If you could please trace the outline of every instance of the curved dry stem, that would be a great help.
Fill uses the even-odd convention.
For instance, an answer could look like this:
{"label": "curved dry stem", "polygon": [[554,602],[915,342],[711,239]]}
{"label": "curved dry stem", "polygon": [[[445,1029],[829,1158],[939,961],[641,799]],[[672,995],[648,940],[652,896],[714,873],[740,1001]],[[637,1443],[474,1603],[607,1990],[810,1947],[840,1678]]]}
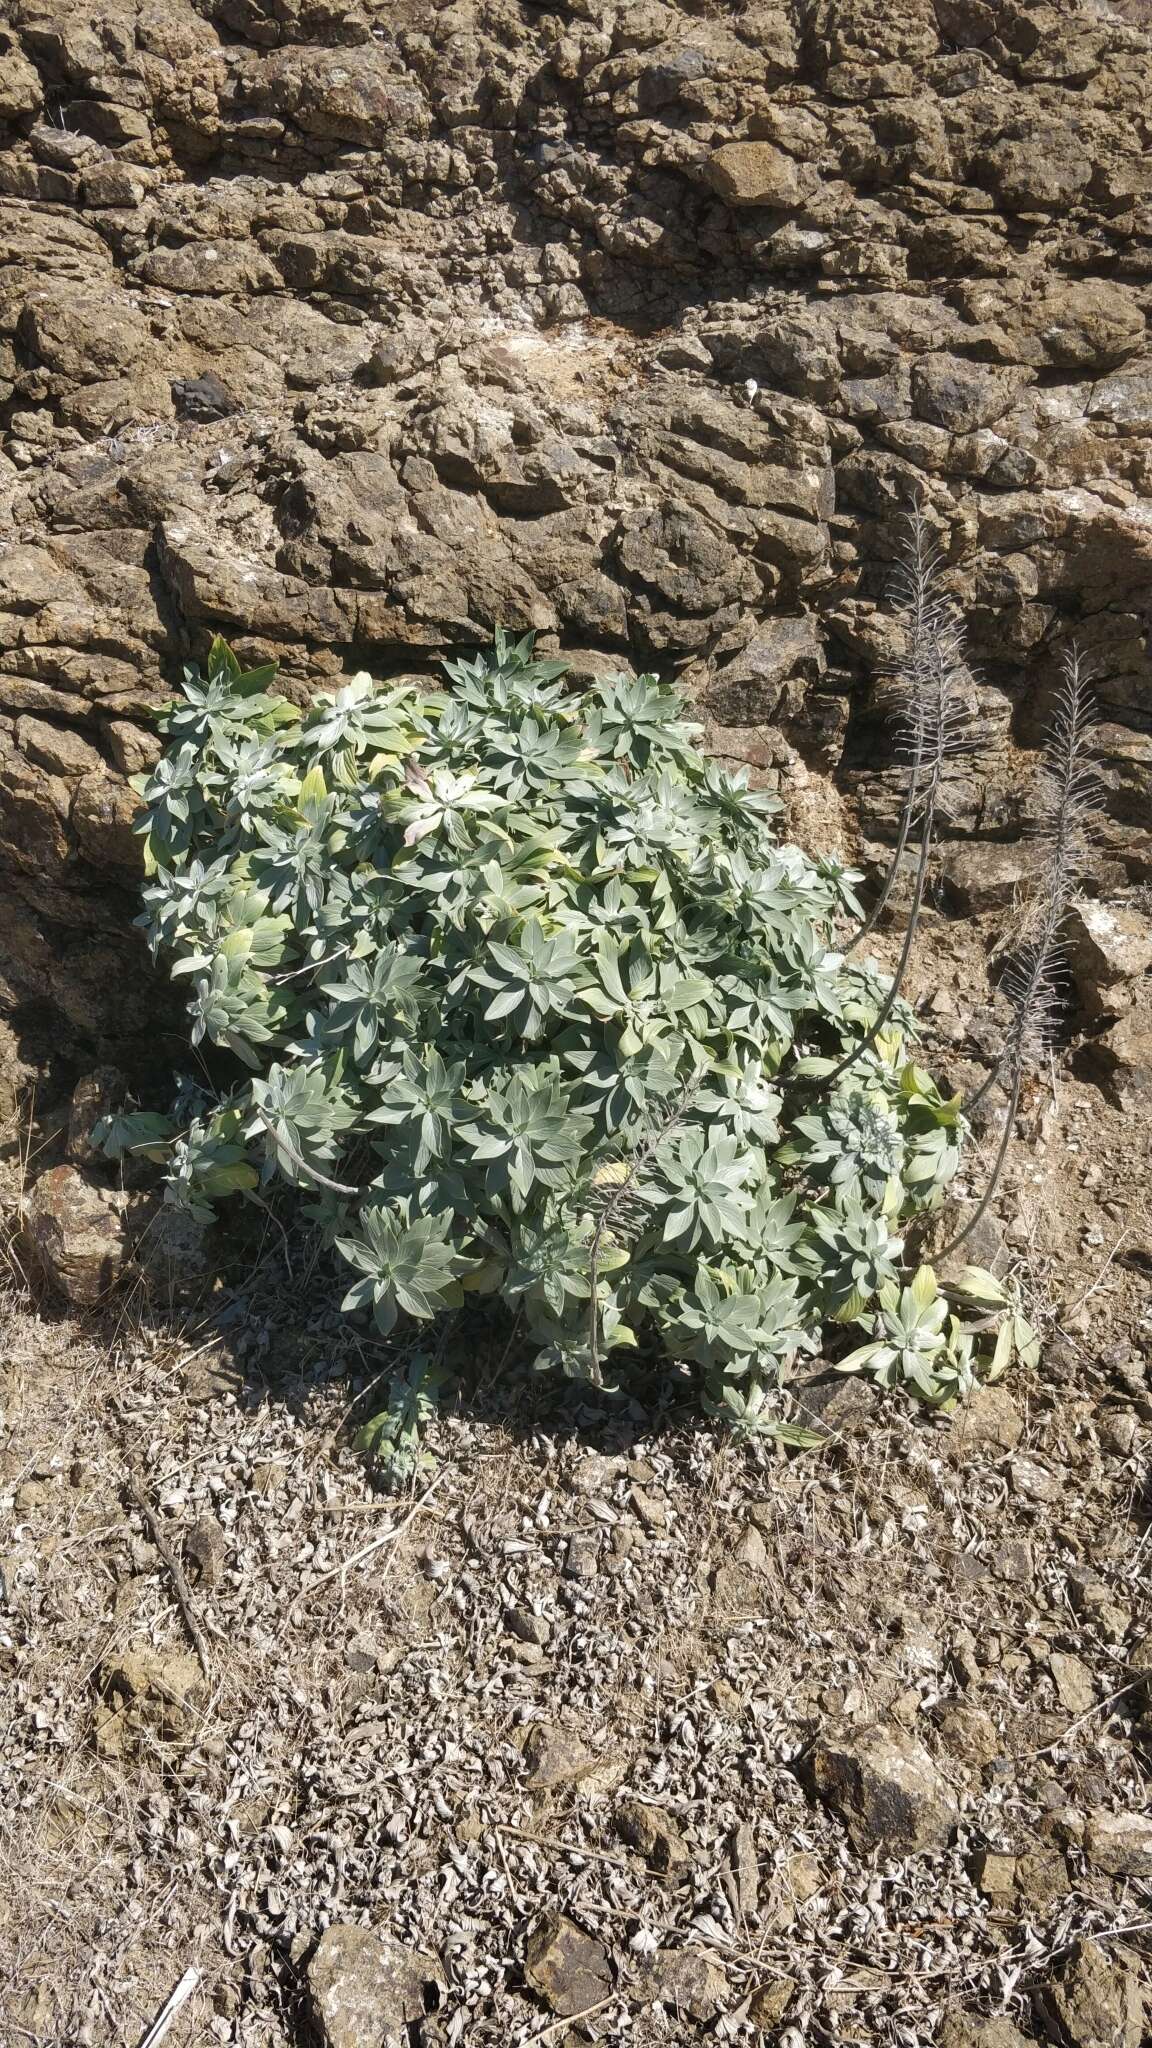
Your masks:
{"label": "curved dry stem", "polygon": [[848,956],[874,929],[888,904],[904,854],[907,848],[918,791],[922,759],[922,743],[918,734],[903,807],[897,842],[878,898],[867,917],[844,948],[844,957]]}
{"label": "curved dry stem", "polygon": [[261,1116],[260,1120],[264,1128],[297,1169],[314,1182],[329,1191],[341,1195],[360,1195],[361,1189],[353,1185],[341,1183],[329,1178],[305,1159],[287,1137],[277,1130],[268,1118]]}
{"label": "curved dry stem", "polygon": [[934,804],[926,813],[915,882],[902,949],[888,993],[874,1022],[867,1034],[822,1080],[822,1086],[832,1086],[866,1052],[871,1049],[887,1023],[897,1003],[910,958],[923,901],[934,820]]}
{"label": "curved dry stem", "polygon": [[944,758],[962,743],[967,714],[961,687],[968,676],[962,619],[942,586],[942,557],[928,527],[922,506],[917,503],[907,515],[908,534],[891,581],[896,612],[903,629],[904,649],[889,678],[890,694],[894,697],[899,751],[908,754],[910,765],[895,849],[877,902],[844,951],[849,954],[874,928],[888,903],[911,833],[920,797],[924,766],[928,764],[934,793],[938,793],[940,768]]}
{"label": "curved dry stem", "polygon": [[969,1236],[986,1214],[997,1190],[1013,1135],[1023,1076],[1023,1067],[1018,1065],[1013,1076],[1003,1130],[985,1191],[972,1215],[950,1242],[937,1256],[941,1260],[950,1257]]}
{"label": "curved dry stem", "polygon": [[1046,849],[1031,905],[1025,916],[1015,955],[1000,983],[1014,1007],[1014,1025],[999,1058],[966,1107],[971,1114],[1006,1072],[1010,1074],[1008,1115],[987,1190],[972,1217],[942,1256],[955,1250],[988,1210],[1003,1170],[1029,1055],[1047,1050],[1058,1002],[1063,929],[1085,858],[1087,825],[1101,802],[1091,747],[1096,711],[1088,689],[1089,675],[1076,647],[1065,657],[1062,686],[1055,708],[1042,767],[1041,829]]}
{"label": "curved dry stem", "polygon": [[968,744],[969,710],[965,686],[970,682],[963,620],[942,585],[942,558],[929,530],[922,507],[916,504],[908,515],[908,536],[897,571],[898,606],[905,626],[905,651],[892,679],[911,763],[896,847],[879,901],[845,951],[850,951],[873,927],[887,904],[920,807],[919,856],[903,945],[891,984],[871,1031],[826,1074],[820,1085],[832,1086],[875,1043],[899,1000],[924,902],[929,861],[935,837],[938,807],[946,759]]}

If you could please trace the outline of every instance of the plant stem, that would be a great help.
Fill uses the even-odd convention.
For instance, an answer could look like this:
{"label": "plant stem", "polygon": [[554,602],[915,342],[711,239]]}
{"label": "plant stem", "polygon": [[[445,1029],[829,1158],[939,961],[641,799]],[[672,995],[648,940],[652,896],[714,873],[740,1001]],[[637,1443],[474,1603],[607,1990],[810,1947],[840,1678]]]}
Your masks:
{"label": "plant stem", "polygon": [[270,1120],[261,1116],[260,1121],[277,1146],[285,1152],[294,1166],[319,1185],[332,1192],[345,1195],[358,1195],[361,1191],[358,1187],[334,1181],[309,1164],[286,1137],[278,1132]]}
{"label": "plant stem", "polygon": [[902,812],[898,837],[880,894],[870,913],[844,948],[844,957],[848,956],[872,932],[888,904],[909,839],[912,819],[918,791],[923,749],[922,729],[918,726],[916,740]]}
{"label": "plant stem", "polygon": [[912,901],[910,905],[903,945],[890,988],[874,1023],[869,1031],[822,1080],[823,1085],[830,1087],[867,1051],[873,1046],[895,1008],[909,961],[918,926],[924,893],[935,819],[935,798],[939,773],[933,773],[926,807]]}
{"label": "plant stem", "polygon": [[937,1256],[942,1260],[951,1256],[972,1232],[987,1212],[1000,1180],[1013,1134],[1022,1081],[1022,1065],[1018,1062],[1014,1072],[1002,1134],[988,1182],[983,1195],[973,1214],[958,1233]]}

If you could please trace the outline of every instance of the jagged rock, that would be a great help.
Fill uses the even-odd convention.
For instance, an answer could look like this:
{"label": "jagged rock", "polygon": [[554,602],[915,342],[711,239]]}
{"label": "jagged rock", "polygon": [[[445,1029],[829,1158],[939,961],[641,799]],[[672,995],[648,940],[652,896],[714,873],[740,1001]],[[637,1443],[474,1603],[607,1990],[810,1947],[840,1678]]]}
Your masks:
{"label": "jagged rock", "polygon": [[1069,1893],[1070,1880],[1065,1858],[1055,1850],[1037,1850],[1030,1853],[1018,1855],[984,1852],[974,1858],[973,1877],[980,1891],[1001,1909],[1011,1908],[1033,1912],[1038,1908],[1050,1907]]}
{"label": "jagged rock", "polygon": [[[431,11],[415,33],[403,9],[169,1],[132,14],[18,8],[0,55],[5,250],[0,285],[0,822],[0,940],[6,1001],[50,1003],[85,1058],[148,1038],[162,998],[125,932],[140,863],[125,778],[149,762],[148,712],[217,629],[284,663],[301,698],[354,661],[391,672],[399,649],[441,652],[508,624],[621,663],[679,671],[734,754],[775,775],[780,737],[820,772],[849,769],[854,821],[890,842],[901,793],[875,713],[874,679],[893,653],[883,591],[911,496],[930,503],[985,684],[986,769],[949,776],[942,861],[956,905],[1008,906],[1029,763],[1018,750],[1069,626],[1107,681],[1103,783],[1127,859],[1152,801],[1152,743],[1140,726],[1152,674],[1141,622],[1152,575],[1144,502],[1152,437],[1145,112],[1152,89],[1152,40],[1116,21],[1145,1],[1074,0],[1039,19],[1013,0],[1004,22],[980,0],[908,1],[797,25],[793,10],[624,10],[610,47],[585,5],[564,22],[507,0]],[[1134,1108],[1146,1097],[1147,1052],[1129,1015],[1094,1048],[1097,1075]],[[1140,975],[1100,984],[1101,1024]],[[67,82],[65,126],[45,110],[48,81]]]}
{"label": "jagged rock", "polygon": [[970,2014],[949,2014],[943,2021],[937,2038],[938,2048],[1028,2048],[1028,2043],[1013,2022],[1004,2017],[985,2018]]}
{"label": "jagged rock", "polygon": [[102,766],[85,775],[77,786],[70,808],[69,821],[82,852],[98,871],[119,870],[134,879],[139,875],[141,863],[140,842],[133,829],[139,806],[135,795],[124,783],[109,776],[107,770]]}
{"label": "jagged rock", "polygon": [[874,1382],[861,1376],[829,1372],[820,1372],[811,1376],[798,1378],[792,1388],[798,1419],[804,1427],[825,1430],[830,1434],[855,1435],[874,1425],[882,1397]]}
{"label": "jagged rock", "polygon": [[122,1101],[126,1088],[125,1076],[116,1068],[106,1064],[81,1077],[73,1089],[68,1119],[67,1148],[70,1161],[79,1168],[89,1165],[99,1156],[92,1144],[92,1134],[97,1123]]}
{"label": "jagged rock", "polygon": [[949,1754],[968,1765],[983,1769],[1001,1755],[1004,1746],[1003,1739],[990,1715],[979,1707],[963,1703],[950,1703],[941,1710],[938,1725],[941,1743]]}
{"label": "jagged rock", "polygon": [[731,1995],[727,1975],[719,1961],[703,1950],[662,1948],[655,1951],[643,1965],[642,1980],[644,1994],[648,2000],[662,2004],[703,2024],[710,2022],[723,2010]]}
{"label": "jagged rock", "polygon": [[965,911],[978,914],[991,910],[1005,910],[1024,897],[1035,874],[1035,858],[1030,849],[992,843],[949,848],[941,864],[944,877],[959,907]]}
{"label": "jagged rock", "polygon": [[749,2016],[755,2025],[765,2031],[772,2032],[782,2024],[795,1998],[797,1987],[795,1979],[787,1977],[776,1977],[759,1986],[752,1996],[749,2006]]}
{"label": "jagged rock", "polygon": [[1049,2038],[1061,2048],[1139,2048],[1143,2037],[1143,2000],[1137,1975],[1124,1953],[1110,1944],[1107,1951],[1094,1941],[1079,1941],[1074,1945],[1065,1964],[1035,1996],[1035,2011]]}
{"label": "jagged rock", "polygon": [[1152,920],[1133,905],[1081,899],[1074,907],[1066,924],[1066,946],[1079,1000],[1089,1018],[1098,1018],[1126,1007],[1135,998],[1139,981],[1152,970]]}
{"label": "jagged rock", "polygon": [[16,745],[33,764],[68,781],[77,780],[94,770],[99,773],[103,767],[101,756],[93,746],[74,731],[50,725],[31,716],[18,718],[15,728]]}
{"label": "jagged rock", "polygon": [[880,1848],[896,1854],[945,1848],[958,1818],[956,1797],[921,1744],[902,1730],[872,1726],[819,1737],[808,1760],[807,1771],[817,1795],[844,1824],[855,1846],[862,1852]]}
{"label": "jagged rock", "polygon": [[547,1618],[526,1608],[510,1608],[505,1611],[505,1625],[509,1631],[519,1642],[542,1649],[550,1639],[552,1631],[551,1625]]}
{"label": "jagged rock", "polygon": [[725,725],[765,724],[799,710],[809,684],[824,672],[824,651],[820,634],[813,617],[772,617],[759,624],[747,645],[720,669],[707,697],[707,709]]}
{"label": "jagged rock", "polygon": [[524,1744],[524,1756],[528,1768],[526,1782],[532,1790],[552,1791],[564,1786],[576,1784],[598,1769],[598,1761],[573,1732],[557,1724],[540,1723],[532,1725]]}
{"label": "jagged rock", "polygon": [[1022,372],[1010,367],[982,364],[944,351],[922,358],[912,365],[910,387],[912,406],[918,417],[958,433],[968,433],[994,425],[1008,411],[1024,380]]}
{"label": "jagged rock", "polygon": [[1089,1713],[1096,1703],[1096,1691],[1091,1672],[1080,1658],[1054,1651],[1048,1660],[1060,1705],[1072,1715]]}
{"label": "jagged rock", "polygon": [[242,410],[240,402],[218,376],[211,372],[206,372],[195,378],[174,380],[171,387],[173,401],[179,417],[198,422],[208,422],[228,417]]}
{"label": "jagged rock", "polygon": [[752,141],[727,143],[710,157],[705,168],[708,181],[714,191],[729,204],[736,207],[752,206],[791,209],[799,205],[812,183],[796,160],[770,143]]}
{"label": "jagged rock", "polygon": [[46,1274],[75,1305],[94,1306],[108,1295],[122,1273],[130,1252],[126,1223],[127,1198],[120,1192],[87,1179],[72,1165],[61,1165],[43,1174],[34,1186],[26,1208],[25,1226],[30,1241]]}
{"label": "jagged rock", "polygon": [[1081,1060],[1085,1069],[1101,1080],[1108,1092],[1121,1108],[1134,1111],[1146,1105],[1152,1097],[1152,1019],[1144,1005],[1127,1012],[1101,1036],[1087,1041]]}
{"label": "jagged rock", "polygon": [[1100,1811],[1089,1814],[1085,1826],[1083,1842],[1085,1856],[1092,1867],[1110,1877],[1147,1880],[1152,1876],[1152,1823],[1147,1814],[1136,1812],[1111,1813]]}
{"label": "jagged rock", "polygon": [[686,1865],[689,1860],[689,1852],[674,1818],[663,1810],[634,1799],[622,1800],[616,1811],[616,1826],[622,1838],[661,1873],[668,1873]]}
{"label": "jagged rock", "polygon": [[429,1996],[442,1981],[439,1965],[433,1958],[402,1946],[386,1930],[336,1923],[323,1933],[307,1967],[307,1983],[312,2017],[324,2048],[410,2048],[413,2026],[429,2009]]}
{"label": "jagged rock", "polygon": [[565,2017],[584,2012],[612,1991],[614,1978],[610,1954],[603,1944],[583,1932],[574,1922],[558,1913],[548,1914],[530,1939],[525,1955],[524,1970],[525,1979],[553,2011]]}

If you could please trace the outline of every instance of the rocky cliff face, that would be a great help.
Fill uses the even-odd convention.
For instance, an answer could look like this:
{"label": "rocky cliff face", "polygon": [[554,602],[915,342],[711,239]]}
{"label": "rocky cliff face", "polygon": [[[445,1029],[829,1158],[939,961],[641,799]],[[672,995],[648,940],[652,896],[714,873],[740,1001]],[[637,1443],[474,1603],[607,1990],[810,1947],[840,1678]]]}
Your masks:
{"label": "rocky cliff face", "polygon": [[870,692],[891,631],[878,605],[909,500],[929,506],[971,623],[989,753],[952,782],[947,827],[971,848],[1017,835],[1026,803],[1020,750],[1034,740],[1062,651],[1075,636],[1097,669],[1115,882],[1147,879],[1152,852],[1152,669],[1145,640],[1152,585],[1152,43],[1138,21],[1146,6],[975,0],[560,1],[550,10],[522,0],[100,0],[93,9],[11,0],[0,40],[0,493],[5,501],[0,569],[0,953],[9,1001],[81,1049],[131,1046],[159,1014],[129,930],[137,863],[125,777],[156,754],[144,713],[217,629],[304,692],[351,664],[399,674],[507,623],[572,652],[576,662],[678,671],[726,751],[796,784],[799,764],[838,779],[867,838],[890,835],[897,795]]}

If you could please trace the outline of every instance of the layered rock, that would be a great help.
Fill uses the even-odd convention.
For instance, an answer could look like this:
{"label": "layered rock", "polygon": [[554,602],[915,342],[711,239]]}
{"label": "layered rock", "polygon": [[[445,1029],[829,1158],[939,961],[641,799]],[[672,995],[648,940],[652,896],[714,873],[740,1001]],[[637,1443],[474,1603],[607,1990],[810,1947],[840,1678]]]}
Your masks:
{"label": "layered rock", "polygon": [[873,681],[892,645],[881,602],[908,503],[924,500],[971,623],[988,754],[949,785],[948,829],[1007,841],[1027,814],[1027,766],[1064,648],[1076,636],[1098,673],[1112,845],[1131,877],[1147,875],[1152,804],[1152,672],[1145,641],[1152,576],[1152,178],[1145,143],[1152,42],[1119,8],[957,0],[757,2],[712,16],[653,0],[544,9],[510,0],[429,9],[398,0],[334,8],[310,0],[107,0],[94,12],[13,0],[0,54],[0,488],[6,513],[0,565],[0,945],[7,996],[80,1047],[113,1048],[154,1031],[157,1001],[129,928],[138,865],[126,778],[156,754],[147,713],[217,629],[305,693],[350,664],[398,674],[505,625],[531,628],[584,663],[676,671],[709,713],[720,749],[776,774],[796,756],[840,778],[868,835],[888,836],[899,797],[877,737]]}

